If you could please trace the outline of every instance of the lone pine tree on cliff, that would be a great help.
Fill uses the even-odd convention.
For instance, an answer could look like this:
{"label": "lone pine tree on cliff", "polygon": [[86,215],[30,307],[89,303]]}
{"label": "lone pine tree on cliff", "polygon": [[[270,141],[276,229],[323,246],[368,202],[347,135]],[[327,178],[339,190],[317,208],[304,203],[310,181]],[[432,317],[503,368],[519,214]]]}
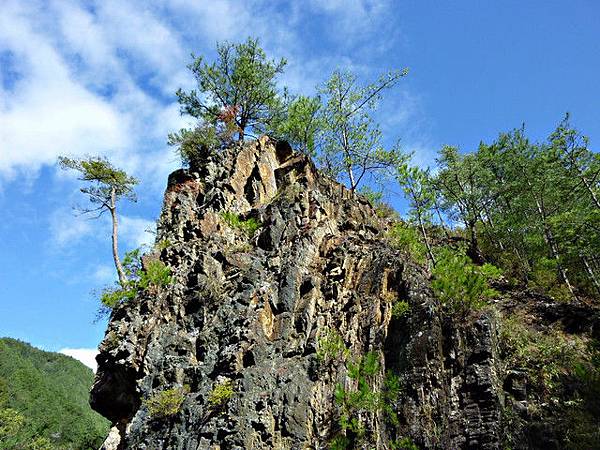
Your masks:
{"label": "lone pine tree on cliff", "polygon": [[99,157],[90,157],[83,159],[75,159],[59,156],[59,165],[64,169],[73,169],[80,173],[80,180],[89,183],[84,187],[80,188],[81,192],[87,195],[94,207],[81,209],[82,213],[87,214],[96,213],[96,219],[107,211],[110,212],[112,224],[112,250],[114,262],[120,285],[124,287],[127,283],[127,277],[119,256],[118,247],[118,229],[117,206],[118,201],[124,198],[136,202],[136,196],[133,188],[139,181],[124,171],[113,166],[107,159]]}
{"label": "lone pine tree on cliff", "polygon": [[[268,59],[264,51],[259,45],[259,40],[250,38],[245,42],[236,44],[227,42],[217,44],[218,60],[210,64],[206,63],[203,58],[192,55],[194,61],[187,67],[193,72],[198,88],[185,93],[181,88],[176,92],[181,108],[181,113],[189,115],[200,120],[203,125],[221,127],[220,131],[224,134],[237,134],[238,141],[243,141],[250,128],[254,132],[264,132],[278,112],[282,104],[276,82],[277,76],[281,74],[287,62],[283,58],[278,61]],[[172,135],[172,139],[176,141],[177,135]]]}

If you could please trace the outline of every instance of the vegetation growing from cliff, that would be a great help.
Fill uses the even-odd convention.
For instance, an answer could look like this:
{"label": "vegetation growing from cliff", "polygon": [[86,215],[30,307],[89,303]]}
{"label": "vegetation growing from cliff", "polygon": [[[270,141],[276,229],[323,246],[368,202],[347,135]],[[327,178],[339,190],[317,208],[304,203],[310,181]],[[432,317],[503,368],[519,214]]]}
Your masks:
{"label": "vegetation growing from cliff", "polygon": [[253,218],[249,218],[244,220],[238,215],[234,213],[230,212],[224,212],[220,215],[226,223],[231,227],[243,231],[248,237],[252,237],[254,234],[262,225],[259,221]]}
{"label": "vegetation growing from cliff", "polygon": [[[383,369],[379,353],[374,351],[353,358],[341,335],[334,330],[325,330],[323,334],[318,341],[317,358],[322,367],[327,367],[332,364],[343,363],[348,379],[347,383],[337,383],[334,394],[335,402],[339,409],[338,429],[330,444],[330,448],[336,450],[355,448],[371,441],[373,430],[368,429],[365,425],[364,419],[366,414],[376,415],[383,414],[387,420],[395,426],[399,425],[398,417],[392,405],[397,400],[402,388],[400,378],[389,370],[381,377]],[[403,439],[393,442],[393,448],[410,448],[410,440]],[[409,306],[406,302],[398,302],[402,304],[400,315],[404,314]]]}
{"label": "vegetation growing from cliff", "polygon": [[374,120],[374,112],[385,91],[392,88],[408,73],[407,69],[392,71],[382,74],[377,81],[364,85],[353,72],[339,69],[334,70],[328,81],[318,87],[318,96],[290,95],[286,89],[277,88],[277,78],[283,71],[287,63],[285,59],[270,60],[255,38],[239,43],[217,43],[217,59],[209,64],[201,57],[193,56],[193,61],[188,67],[193,74],[198,88],[185,93],[181,88],[176,93],[183,113],[199,120],[194,127],[169,134],[167,143],[176,147],[185,166],[196,167],[208,151],[231,143],[234,135],[241,143],[250,131],[256,138],[261,133],[288,141],[303,153],[316,158],[322,170],[333,178],[345,181],[352,192],[369,176],[394,168],[407,158],[397,145],[386,147],[379,125]]}
{"label": "vegetation growing from cliff", "polygon": [[214,409],[219,408],[227,404],[234,394],[233,386],[233,382],[230,380],[225,380],[220,382],[215,385],[210,393],[208,400],[210,407]]}
{"label": "vegetation growing from cliff", "polygon": [[161,419],[173,416],[177,414],[181,411],[182,405],[185,399],[185,390],[182,388],[171,388],[159,392],[153,395],[144,401],[144,403],[147,408],[150,415],[153,419]]}
{"label": "vegetation growing from cliff", "polygon": [[[512,282],[528,285],[541,293],[549,293],[561,300],[600,296],[600,231],[597,226],[600,221],[600,156],[589,149],[587,139],[571,126],[567,116],[543,143],[533,143],[526,137],[524,128],[501,134],[492,144],[482,143],[474,153],[461,153],[455,148],[447,146],[441,149],[433,172],[400,164],[397,178],[409,202],[408,221],[420,235],[419,241],[425,248],[431,264],[436,265],[435,248],[462,241],[467,245],[467,255],[477,266],[487,262],[499,267]],[[416,247],[410,240],[413,254]]]}
{"label": "vegetation growing from cliff", "polygon": [[[527,318],[520,315],[513,315],[503,318],[500,339],[502,355],[507,366],[526,376],[527,382],[526,387],[531,421],[546,420],[562,435],[565,448],[580,450],[599,447],[600,442],[600,429],[597,424],[600,411],[597,400],[600,393],[600,354],[598,341],[579,335],[570,335],[557,328],[538,329]],[[509,408],[506,413],[505,422],[505,443],[509,446],[519,439],[515,431],[525,426],[524,421]],[[540,405],[554,412],[550,417],[544,418],[544,411],[533,405]]]}
{"label": "vegetation growing from cliff", "polygon": [[109,430],[109,422],[93,411],[88,404],[89,390],[93,381],[93,372],[79,362],[65,355],[42,351],[18,340],[4,338],[0,340],[0,447],[4,449],[57,449],[61,448],[94,449],[99,448]]}
{"label": "vegetation growing from cliff", "polygon": [[470,311],[479,309],[486,304],[486,300],[498,295],[497,291],[490,287],[490,281],[497,279],[501,274],[500,270],[491,264],[486,264],[479,266],[475,265],[465,254],[447,249],[441,249],[438,257],[439,261],[433,270],[432,289],[443,305],[454,315],[464,318]]}
{"label": "vegetation growing from cliff", "polygon": [[109,313],[113,308],[133,299],[139,292],[144,290],[155,291],[171,283],[171,270],[160,259],[154,258],[149,258],[146,264],[142,264],[142,260],[141,249],[140,248],[127,252],[123,260],[123,270],[125,277],[124,282],[117,283],[113,286],[105,288],[100,295],[100,300],[102,305],[101,314]]}
{"label": "vegetation growing from cliff", "polygon": [[355,74],[348,71],[336,70],[320,91],[324,102],[322,117],[322,127],[318,134],[321,140],[318,157],[325,172],[337,180],[341,174],[347,182],[351,192],[355,190],[367,174],[391,168],[403,161],[404,156],[397,145],[387,149],[383,146],[381,129],[373,122],[373,112],[382,92],[396,85],[398,81],[408,73],[406,69],[399,71],[395,71],[382,75],[378,81],[361,87]]}

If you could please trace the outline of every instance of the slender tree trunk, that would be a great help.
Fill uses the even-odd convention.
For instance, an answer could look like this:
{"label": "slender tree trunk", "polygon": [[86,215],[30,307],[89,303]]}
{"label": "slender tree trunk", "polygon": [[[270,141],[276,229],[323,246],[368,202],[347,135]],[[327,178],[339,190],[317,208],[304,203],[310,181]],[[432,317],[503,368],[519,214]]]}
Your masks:
{"label": "slender tree trunk", "polygon": [[592,199],[598,209],[600,209],[600,201],[596,195],[592,187],[589,182],[585,176],[581,175],[581,179],[588,191],[591,196]]}
{"label": "slender tree trunk", "polygon": [[441,215],[440,208],[437,199],[435,199],[434,202],[434,210],[435,210],[439,220],[440,221],[440,225],[447,239],[450,239],[450,234]]}
{"label": "slender tree trunk", "polygon": [[[491,233],[496,241],[501,251],[505,251],[505,247],[502,241],[498,236],[491,214],[487,205],[484,202],[483,207],[484,211],[485,209],[485,216],[487,220],[488,227],[490,228],[491,232]],[[482,215],[482,222],[484,222],[483,217]]]}
{"label": "slender tree trunk", "polygon": [[600,283],[595,275],[595,274],[591,267],[587,258],[587,257],[582,254],[580,254],[580,256],[588,274],[597,292],[600,294]]}
{"label": "slender tree trunk", "polygon": [[425,228],[424,223],[422,216],[422,203],[419,201],[417,193],[410,184],[410,180],[407,184],[413,202],[415,206],[418,221],[421,232],[425,243],[429,258],[435,268],[436,262],[429,240],[428,235]]}
{"label": "slender tree trunk", "polygon": [[345,130],[345,126],[342,130],[343,143],[344,149],[344,153],[347,160],[346,165],[347,173],[349,177],[350,183],[350,191],[354,192],[356,185],[352,165],[350,158],[349,150],[349,146],[346,129]]}
{"label": "slender tree trunk", "polygon": [[422,218],[420,213],[417,214],[418,218],[419,224],[426,246],[429,257],[434,267],[436,266],[436,260],[432,251],[428,236],[426,232]]}
{"label": "slender tree trunk", "polygon": [[467,249],[467,254],[475,264],[483,264],[484,260],[481,253],[479,249],[476,228],[477,219],[469,219],[466,225],[469,230],[470,237],[470,241],[468,251]]}
{"label": "slender tree trunk", "polygon": [[536,195],[535,197],[536,206],[541,219],[544,233],[544,238],[551,252],[551,256],[555,259],[560,275],[573,297],[573,298],[578,299],[573,287],[563,266],[560,260],[560,253],[558,249],[558,246],[554,237],[551,229],[546,219],[546,214],[542,204]]}
{"label": "slender tree trunk", "polygon": [[109,210],[110,210],[112,221],[112,248],[114,263],[116,268],[119,281],[122,287],[125,287],[127,280],[124,270],[119,257],[118,248],[118,222],[116,208],[116,193],[114,188],[112,188],[111,195],[111,202]]}

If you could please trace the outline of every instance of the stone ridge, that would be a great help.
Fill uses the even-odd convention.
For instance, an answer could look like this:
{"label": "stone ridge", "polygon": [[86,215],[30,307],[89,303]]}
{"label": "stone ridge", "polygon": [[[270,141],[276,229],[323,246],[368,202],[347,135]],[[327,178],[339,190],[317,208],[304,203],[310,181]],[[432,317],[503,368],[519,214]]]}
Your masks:
{"label": "stone ridge", "polygon": [[[342,362],[320,363],[316,355],[319,339],[334,329],[356,358],[372,350],[380,355],[383,368],[403,378],[405,388],[393,406],[401,421],[392,425],[381,412],[363,413],[362,421],[374,431],[362,448],[387,449],[392,440],[408,435],[422,448],[500,448],[502,390],[495,314],[483,313],[468,328],[443,321],[438,301],[433,298],[426,272],[385,241],[386,224],[364,199],[320,174],[308,157],[293,152],[289,145],[264,138],[217,153],[207,153],[202,166],[174,172],[169,178],[157,235],[161,260],[172,269],[174,283],[156,294],[144,293],[113,313],[97,359],[99,365],[90,405],[116,425],[103,448],[146,449],[325,449],[338,432],[339,410],[334,399],[335,385],[354,387]],[[185,395],[180,413],[163,419],[151,418],[143,400],[172,387]],[[262,223],[254,235],[227,223],[225,212]],[[216,406],[208,401],[215,386],[232,383],[232,399]],[[392,304],[400,299],[409,302],[412,312],[405,318],[392,318]]]}

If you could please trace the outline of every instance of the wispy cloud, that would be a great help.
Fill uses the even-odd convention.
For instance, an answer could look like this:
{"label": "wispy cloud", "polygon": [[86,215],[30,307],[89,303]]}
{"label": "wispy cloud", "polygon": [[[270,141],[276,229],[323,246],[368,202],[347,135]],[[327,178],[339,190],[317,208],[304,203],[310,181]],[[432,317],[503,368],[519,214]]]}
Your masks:
{"label": "wispy cloud", "polygon": [[60,350],[59,349],[59,353],[69,356],[81,362],[96,372],[97,368],[97,364],[95,358],[98,353],[98,349],[84,348],[64,348]]}
{"label": "wispy cloud", "polygon": [[73,210],[66,208],[62,208],[57,210],[50,216],[49,223],[49,227],[51,243],[59,247],[76,244],[85,237],[97,233],[93,233],[97,222],[91,220],[84,215],[79,215],[73,214]]}
{"label": "wispy cloud", "polygon": [[148,246],[153,245],[155,236],[154,234],[155,228],[155,222],[143,218],[135,217],[122,216],[119,218],[120,224],[121,235],[126,242],[135,247]]}
{"label": "wispy cloud", "polygon": [[[250,35],[259,37],[270,56],[286,56],[290,62],[282,81],[296,92],[310,92],[337,66],[351,67],[368,77],[380,71],[373,58],[384,53],[400,31],[386,19],[394,3],[389,0],[311,0],[303,3],[289,2],[216,0],[209,2],[189,0],[93,0],[86,2],[75,0],[5,0],[0,11],[0,158],[0,182],[21,175],[34,176],[41,166],[54,163],[58,155],[103,154],[144,180],[156,180],[155,174],[165,175],[164,163],[172,160],[172,153],[165,145],[166,134],[190,121],[180,117],[173,93],[179,85],[190,89],[193,80],[185,67],[191,51],[213,55],[215,41],[243,39]],[[317,33],[322,43],[313,42]]]}
{"label": "wispy cloud", "polygon": [[102,285],[107,284],[115,280],[116,274],[114,266],[104,265],[100,265],[93,269],[91,275],[91,279],[96,283]]}

